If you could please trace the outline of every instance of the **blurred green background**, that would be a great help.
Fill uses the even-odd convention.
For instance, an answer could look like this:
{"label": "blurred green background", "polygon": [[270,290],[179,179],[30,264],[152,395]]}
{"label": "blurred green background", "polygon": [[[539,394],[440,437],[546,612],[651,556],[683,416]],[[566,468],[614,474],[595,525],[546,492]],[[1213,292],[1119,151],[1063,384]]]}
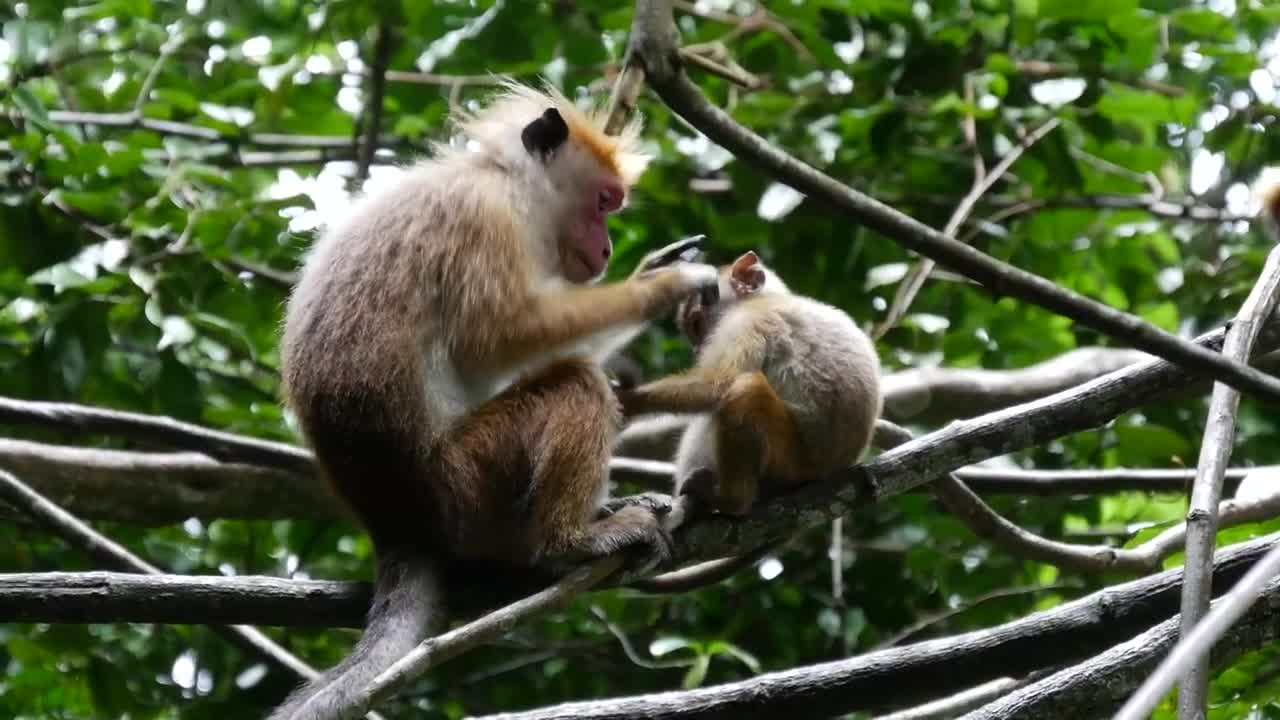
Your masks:
{"label": "blurred green background", "polygon": [[[394,28],[381,124],[385,140],[369,182],[386,182],[440,133],[449,105],[483,99],[493,73],[548,79],[571,96],[605,98],[626,45],[633,4],[619,1],[116,0],[82,3],[35,0],[0,7],[0,395],[75,402],[156,413],[260,437],[297,441],[278,401],[278,330],[289,279],[322,223],[340,213],[359,183],[352,141],[366,131],[378,27]],[[981,201],[959,235],[999,258],[1176,332],[1199,332],[1231,317],[1260,270],[1270,244],[1245,218],[1252,210],[1247,184],[1280,154],[1276,120],[1280,3],[1268,1],[1040,0],[831,0],[767,3],[703,0],[675,3],[683,39],[760,78],[763,87],[746,90],[694,69],[692,77],[739,121],[829,174],[939,228],[973,183],[974,151],[964,132],[969,117],[988,169],[1026,132],[1055,117],[1062,125],[1026,152]],[[833,591],[828,528],[808,530],[781,555],[723,585],[668,599],[603,593],[428,674],[387,716],[449,718],[585,698],[720,682],[866,651],[930,615],[1018,587],[926,627],[915,638],[991,625],[1060,603],[1118,578],[1061,572],[990,549],[920,494],[859,511],[844,524],[842,586]],[[736,161],[646,95],[640,106],[657,160],[612,228],[617,248],[611,276],[625,276],[644,251],[684,234],[706,232],[716,260],[753,248],[797,290],[839,305],[865,326],[881,321],[913,256]],[[0,626],[0,716],[30,718],[257,718],[294,683],[200,626]],[[878,345],[887,371],[916,367],[1020,367],[1106,339],[1031,305],[990,296],[941,272]],[[177,525],[98,524],[100,529],[171,572],[367,579],[371,570],[369,541],[348,524],[310,520],[250,521],[206,518]],[[1205,401],[1154,406],[1008,459],[1021,467],[1194,467]],[[1103,496],[992,497],[993,505],[1030,530],[1067,539],[1111,533],[1136,543],[1186,510],[1182,496],[1117,493]],[[1273,651],[1243,658],[1214,681],[1212,717],[1280,716]],[[0,521],[0,571],[91,570],[85,558],[24,521]],[[1280,462],[1275,421],[1245,400],[1234,465]],[[644,335],[629,351],[651,377],[688,366],[691,354],[666,321]],[[355,632],[268,630],[301,656],[324,667],[343,656]],[[82,437],[12,428],[7,436],[80,444]],[[1228,530],[1226,542],[1276,529],[1275,522]],[[1202,209],[1213,221],[1170,218],[1188,204]],[[626,634],[644,663],[629,658],[613,631]],[[1126,209],[1094,209],[1098,198],[1116,198]],[[1155,193],[1173,205],[1148,210]]]}

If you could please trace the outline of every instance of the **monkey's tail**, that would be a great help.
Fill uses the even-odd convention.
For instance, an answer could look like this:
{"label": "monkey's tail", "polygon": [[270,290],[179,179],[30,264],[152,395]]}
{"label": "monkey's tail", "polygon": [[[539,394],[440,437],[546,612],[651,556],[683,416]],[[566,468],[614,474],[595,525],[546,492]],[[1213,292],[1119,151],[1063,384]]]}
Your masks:
{"label": "monkey's tail", "polygon": [[269,720],[329,720],[349,711],[356,703],[356,699],[373,679],[434,632],[444,621],[444,592],[437,568],[421,551],[397,546],[389,549],[378,548],[377,573],[372,604],[368,616],[365,632],[352,651],[342,662],[295,692],[269,716]]}

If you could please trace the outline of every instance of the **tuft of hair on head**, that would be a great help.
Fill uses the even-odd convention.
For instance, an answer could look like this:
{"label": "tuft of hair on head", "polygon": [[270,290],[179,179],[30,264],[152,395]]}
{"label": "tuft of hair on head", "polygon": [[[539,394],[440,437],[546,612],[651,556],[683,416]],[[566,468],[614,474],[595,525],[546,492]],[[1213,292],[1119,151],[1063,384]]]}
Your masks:
{"label": "tuft of hair on head", "polygon": [[1274,167],[1268,167],[1263,169],[1253,184],[1253,194],[1260,204],[1262,214],[1273,230],[1280,230],[1280,168]]}
{"label": "tuft of hair on head", "polygon": [[477,143],[484,149],[500,156],[514,148],[523,148],[521,134],[526,126],[542,117],[547,110],[555,108],[568,128],[568,139],[582,147],[598,160],[603,167],[612,171],[627,185],[635,184],[651,159],[640,147],[641,120],[634,118],[615,136],[604,133],[607,111],[601,107],[580,108],[547,82],[539,89],[508,79],[501,82],[498,92],[481,108],[475,111],[459,109],[452,114],[451,121],[468,139]]}

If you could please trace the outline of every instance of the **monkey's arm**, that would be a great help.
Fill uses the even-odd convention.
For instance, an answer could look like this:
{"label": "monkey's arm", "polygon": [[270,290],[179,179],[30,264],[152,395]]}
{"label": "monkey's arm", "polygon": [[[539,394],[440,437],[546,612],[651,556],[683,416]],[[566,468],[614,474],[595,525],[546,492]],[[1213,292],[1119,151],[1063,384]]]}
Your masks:
{"label": "monkey's arm", "polygon": [[617,395],[625,417],[657,413],[698,413],[711,411],[718,405],[736,375],[730,370],[695,367],[679,374],[668,376],[632,389],[618,391]]}
{"label": "monkey's arm", "polygon": [[610,335],[650,320],[664,312],[682,297],[717,281],[715,269],[705,265],[683,265],[660,270],[650,276],[607,285],[575,288],[547,293],[515,293],[502,300],[472,302],[461,305],[463,312],[455,321],[461,330],[453,332],[455,355],[469,367],[488,372],[516,366],[537,356],[554,355],[581,344],[583,353],[595,354],[608,348],[592,347],[607,342]]}

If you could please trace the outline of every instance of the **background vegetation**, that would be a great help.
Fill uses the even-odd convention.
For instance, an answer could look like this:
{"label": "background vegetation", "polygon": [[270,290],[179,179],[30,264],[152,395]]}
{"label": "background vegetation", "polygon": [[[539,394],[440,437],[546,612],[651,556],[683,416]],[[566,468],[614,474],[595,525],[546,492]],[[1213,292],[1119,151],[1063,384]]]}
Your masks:
{"label": "background vegetation", "polygon": [[[103,0],[92,2],[5,2],[0,72],[0,395],[152,412],[257,437],[298,441],[278,402],[278,327],[290,277],[318,229],[362,182],[357,140],[369,131],[375,70],[388,69],[371,182],[386,182],[440,133],[449,105],[484,97],[491,73],[546,77],[572,95],[605,97],[626,45],[633,4],[619,0],[372,2],[365,0]],[[692,75],[734,118],[829,174],[940,229],[973,183],[975,153],[991,168],[1031,130],[1054,117],[1062,124],[1029,148],[983,198],[959,233],[990,254],[1184,335],[1215,327],[1233,314],[1262,267],[1269,244],[1245,218],[1253,210],[1246,184],[1280,154],[1275,128],[1280,2],[1156,0],[830,0],[778,3],[701,0],[675,3],[684,44],[714,43],[710,53],[760,81],[753,89],[695,70]],[[853,654],[890,642],[993,625],[1087,593],[1121,576],[1067,572],[1012,556],[981,542],[922,493],[861,510],[848,519],[833,555],[843,571],[833,586],[830,527],[808,530],[785,550],[725,584],[670,598],[604,592],[429,674],[388,717],[457,717],[578,699],[715,683]],[[913,256],[739,163],[646,96],[641,106],[657,161],[613,230],[618,249],[611,274],[624,276],[645,250],[683,234],[705,232],[718,260],[754,248],[797,290],[840,306],[868,327],[883,320]],[[198,626],[13,624],[0,627],[0,716],[259,718],[295,681]],[[923,367],[1020,368],[1106,339],[1036,307],[991,295],[946,273],[935,273],[901,321],[878,343],[886,371]],[[97,522],[98,528],[170,572],[358,579],[371,573],[369,541],[349,524],[332,520],[199,518],[180,523]],[[1204,420],[1203,397],[1143,407],[1105,426],[1004,458],[995,465],[1039,468],[1194,467]],[[1138,543],[1186,512],[1183,493],[1120,492],[1039,497],[993,496],[990,502],[1023,526],[1049,536]],[[1213,717],[1280,716],[1276,653],[1266,649],[1237,662],[1213,681]],[[90,570],[94,563],[11,513],[0,525],[0,571]],[[1275,415],[1245,399],[1237,437],[1236,464],[1280,463]],[[645,335],[630,351],[650,377],[687,366],[691,354],[666,323]],[[356,636],[348,630],[269,632],[318,667],[337,662]],[[83,445],[82,436],[12,426],[5,436]],[[1275,521],[1226,530],[1224,543],[1280,529]],[[395,30],[381,58],[376,49],[380,26]]]}

